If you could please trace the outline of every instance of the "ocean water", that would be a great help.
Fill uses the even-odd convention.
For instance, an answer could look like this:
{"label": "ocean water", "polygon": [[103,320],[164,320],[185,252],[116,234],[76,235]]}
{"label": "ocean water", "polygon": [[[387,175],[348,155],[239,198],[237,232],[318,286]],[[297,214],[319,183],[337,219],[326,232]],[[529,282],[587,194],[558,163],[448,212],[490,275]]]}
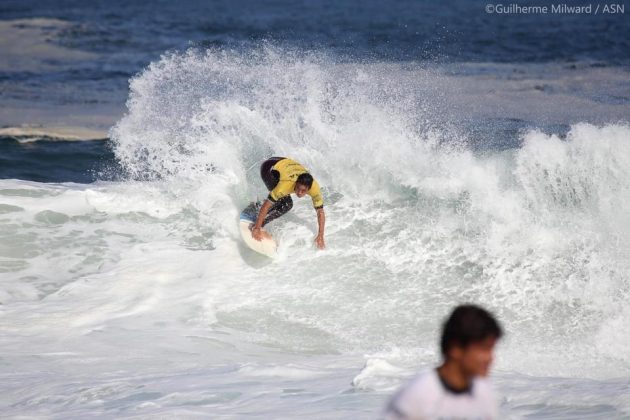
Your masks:
{"label": "ocean water", "polygon": [[[4,2],[0,10],[7,29],[36,37],[49,30],[45,51],[16,58],[7,46],[5,56],[15,58],[15,69],[3,66],[3,127],[0,131],[0,401],[1,417],[66,418],[378,418],[392,392],[413,374],[439,362],[437,343],[442,319],[456,303],[475,302],[493,310],[506,329],[492,374],[504,418],[585,419],[630,418],[630,206],[630,90],[627,25],[623,16],[491,16],[482,11],[485,4],[460,1],[447,8],[431,2],[402,2],[387,8],[378,3],[156,3],[153,9],[135,3]],[[297,200],[291,213],[270,225],[280,244],[278,259],[270,260],[252,253],[241,242],[236,222],[240,211],[250,201],[267,195],[257,173],[260,162],[272,155],[288,155],[305,164],[325,188],[327,250],[314,250],[315,216],[308,200]],[[31,101],[37,112],[25,113]]]}

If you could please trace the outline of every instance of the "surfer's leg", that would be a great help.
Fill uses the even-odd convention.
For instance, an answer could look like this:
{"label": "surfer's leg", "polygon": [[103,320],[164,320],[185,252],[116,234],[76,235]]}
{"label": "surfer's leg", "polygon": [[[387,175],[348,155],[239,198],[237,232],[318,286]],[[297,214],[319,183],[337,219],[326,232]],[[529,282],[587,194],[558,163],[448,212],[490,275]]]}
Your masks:
{"label": "surfer's leg", "polygon": [[266,224],[290,211],[293,205],[293,202],[290,196],[285,196],[274,203],[274,204],[270,209],[264,221],[263,226],[267,225]]}
{"label": "surfer's leg", "polygon": [[271,169],[276,163],[285,158],[277,157],[272,157],[262,163],[260,170],[261,177],[266,186],[269,191],[273,190],[279,181],[279,172]]}

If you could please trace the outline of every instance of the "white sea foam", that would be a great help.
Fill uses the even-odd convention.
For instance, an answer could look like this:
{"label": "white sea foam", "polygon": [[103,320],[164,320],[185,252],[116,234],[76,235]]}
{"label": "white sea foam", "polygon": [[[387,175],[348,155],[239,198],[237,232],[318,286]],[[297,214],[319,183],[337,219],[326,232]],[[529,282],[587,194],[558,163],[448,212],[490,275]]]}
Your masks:
{"label": "white sea foam", "polygon": [[[437,362],[436,342],[441,319],[457,302],[479,302],[496,312],[508,333],[498,352],[496,378],[506,416],[571,414],[616,417],[630,414],[630,402],[623,396],[630,374],[625,325],[629,320],[629,233],[630,127],[625,123],[603,125],[575,124],[565,138],[533,130],[523,134],[523,147],[480,156],[467,149],[465,133],[447,124],[448,105],[440,93],[441,76],[428,69],[399,65],[334,63],[327,57],[264,49],[247,55],[225,51],[166,56],[132,81],[128,115],[111,131],[116,153],[130,180],[82,185],[0,181],[0,324],[2,403],[6,415],[133,417],[146,416],[258,415],[267,418],[375,418],[393,389],[416,370]],[[325,186],[328,250],[318,253],[311,244],[317,224],[308,200],[297,200],[293,212],[271,226],[281,245],[280,258],[272,261],[253,254],[240,243],[235,218],[250,199],[266,194],[257,174],[259,162],[270,155],[287,155],[302,161]]]}

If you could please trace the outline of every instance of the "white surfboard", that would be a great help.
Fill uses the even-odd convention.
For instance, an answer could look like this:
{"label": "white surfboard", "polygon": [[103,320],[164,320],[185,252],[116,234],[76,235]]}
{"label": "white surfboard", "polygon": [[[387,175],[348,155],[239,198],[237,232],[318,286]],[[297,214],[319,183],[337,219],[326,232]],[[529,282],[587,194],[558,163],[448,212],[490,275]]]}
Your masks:
{"label": "white surfboard", "polygon": [[254,251],[271,258],[276,257],[277,247],[277,243],[271,234],[263,229],[261,229],[262,235],[261,241],[258,241],[252,237],[251,228],[254,224],[258,213],[258,209],[254,203],[250,203],[242,212],[239,218],[239,225],[241,236],[248,247]]}

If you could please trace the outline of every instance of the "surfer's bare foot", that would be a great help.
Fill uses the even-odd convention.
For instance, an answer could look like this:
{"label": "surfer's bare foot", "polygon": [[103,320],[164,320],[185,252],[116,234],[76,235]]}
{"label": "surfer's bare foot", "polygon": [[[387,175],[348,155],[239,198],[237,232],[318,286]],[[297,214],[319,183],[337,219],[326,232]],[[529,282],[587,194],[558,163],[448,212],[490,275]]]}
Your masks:
{"label": "surfer's bare foot", "polygon": [[261,228],[257,228],[255,227],[251,229],[252,233],[252,236],[255,240],[260,241],[261,241],[263,237]]}

